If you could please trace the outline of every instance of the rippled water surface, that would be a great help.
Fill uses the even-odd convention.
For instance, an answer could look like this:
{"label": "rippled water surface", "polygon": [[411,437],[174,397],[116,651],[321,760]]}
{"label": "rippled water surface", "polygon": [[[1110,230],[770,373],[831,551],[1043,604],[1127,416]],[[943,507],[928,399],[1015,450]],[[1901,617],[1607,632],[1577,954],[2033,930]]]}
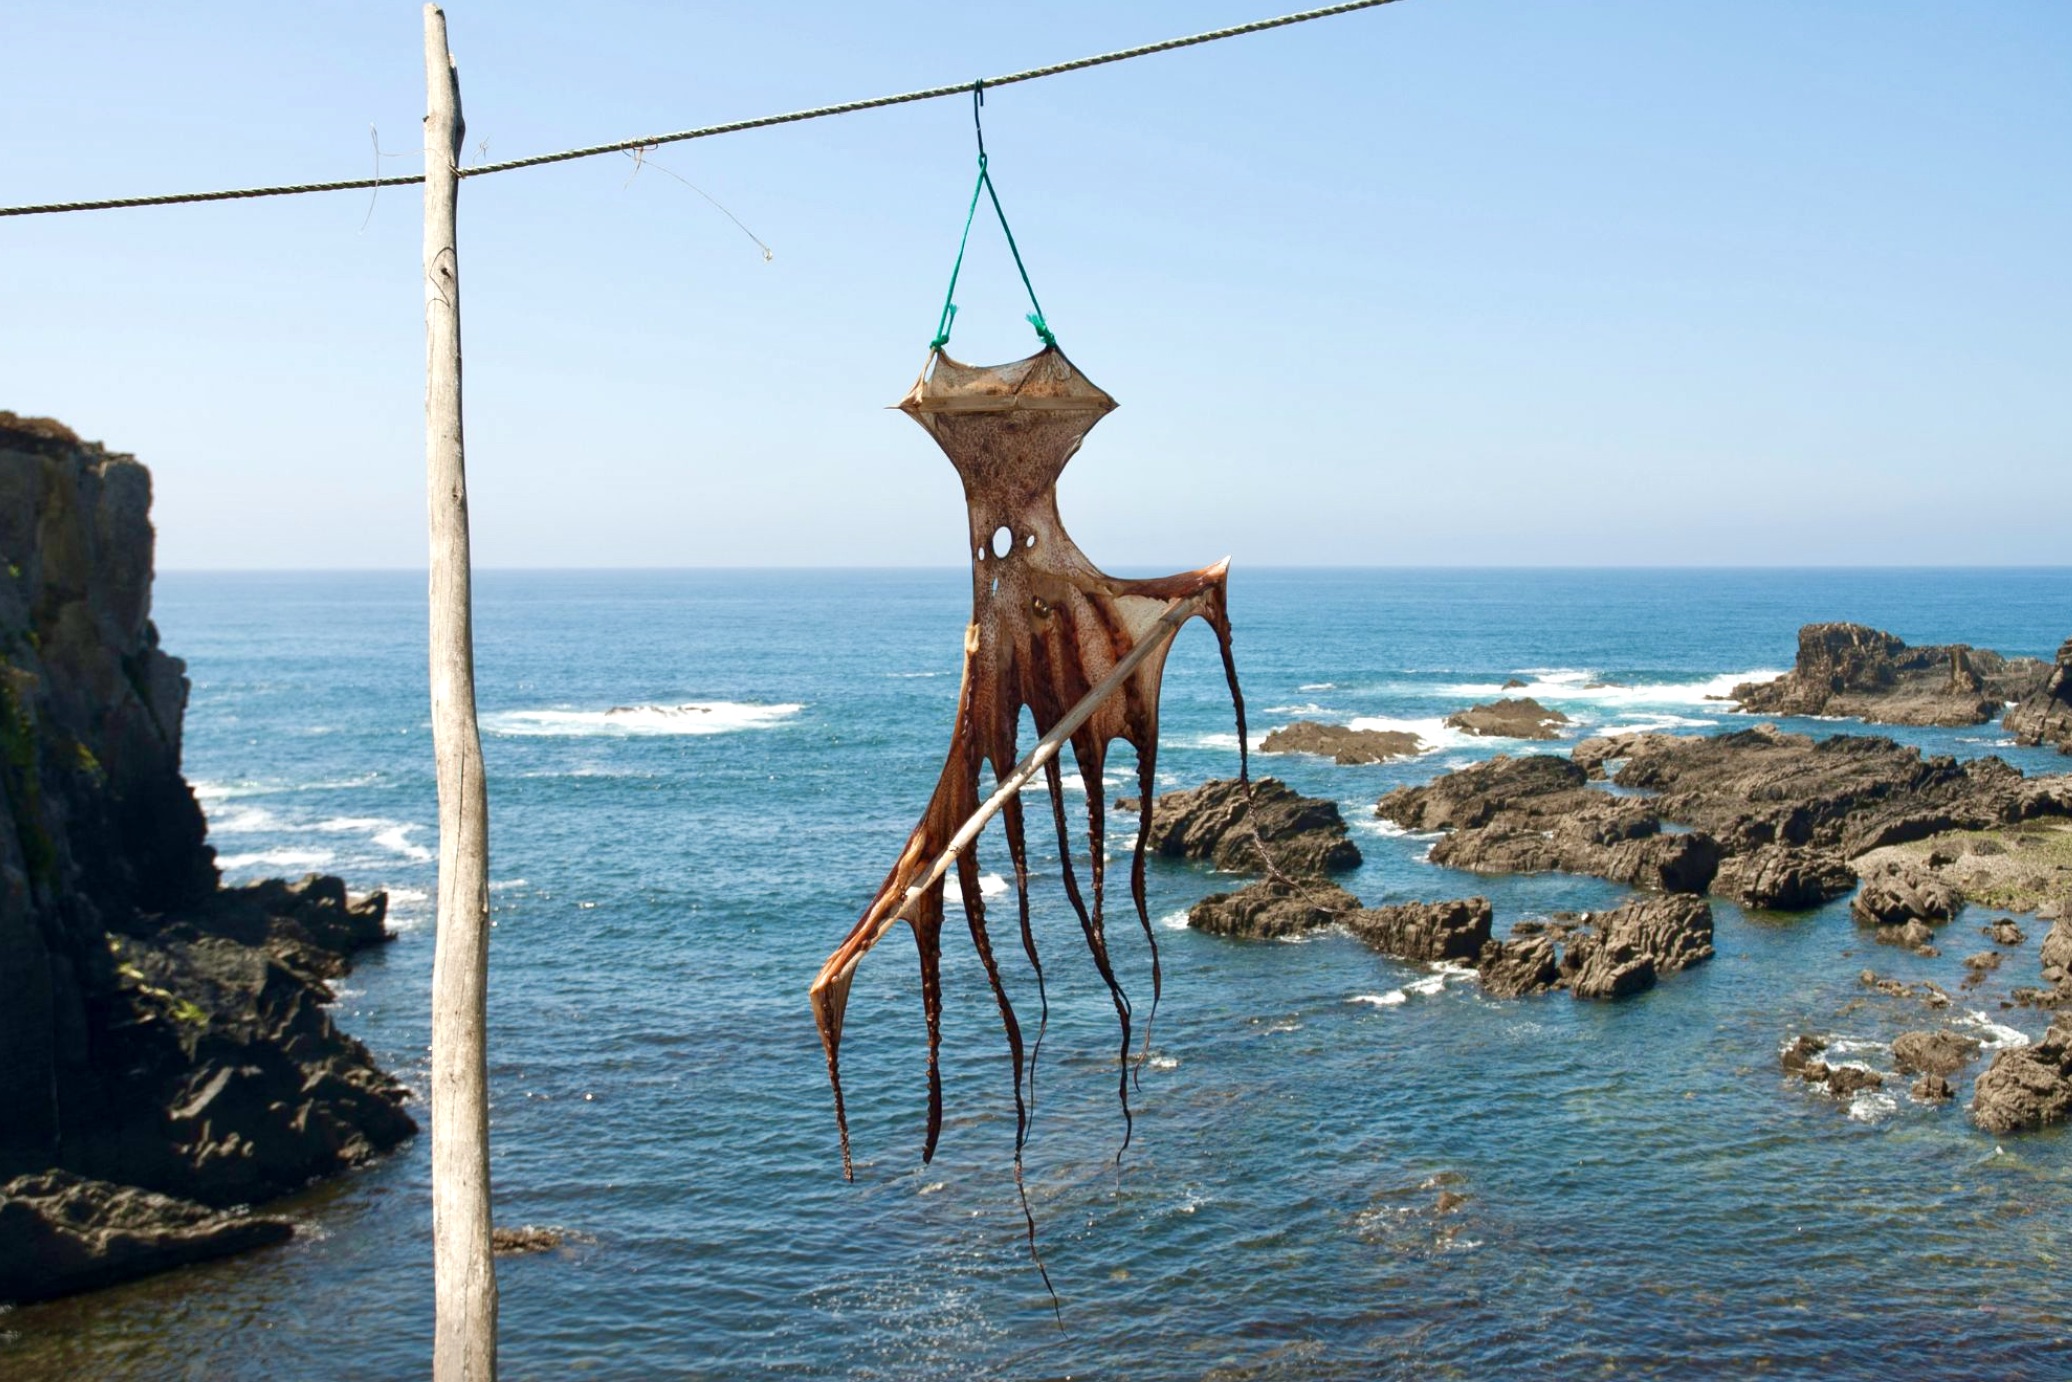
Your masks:
{"label": "rippled water surface", "polygon": [[[2058,1132],[1995,1143],[1953,1110],[1868,1094],[1845,1106],[1784,1083],[1775,1054],[1794,1032],[1834,1033],[1877,1069],[1920,1008],[1863,995],[1860,968],[1954,984],[1984,912],[1960,917],[1937,962],[1865,945],[1840,904],[1791,920],[1718,909],[1717,959],[1627,1003],[1483,999],[1472,977],[1396,964],[1333,932],[1296,944],[1225,942],[1175,924],[1218,880],[1193,866],[1155,865],[1151,900],[1166,986],[1121,1166],[1112,1015],[1040,845],[1037,917],[1052,1000],[1027,1183],[1063,1325],[1029,1262],[1011,1173],[1012,1107],[997,1015],[959,929],[947,932],[947,1125],[935,1164],[922,1167],[923,1047],[912,946],[896,934],[861,969],[844,1044],[858,1179],[845,1185],[806,985],[888,868],[941,766],[956,693],[967,579],[953,572],[484,574],[479,580],[480,677],[492,802],[494,1171],[499,1222],[568,1229],[560,1252],[501,1263],[505,1377],[1461,1377],[1582,1375],[2009,1378],[2072,1376],[2062,1273],[2072,1250],[2072,1139]],[[1345,881],[1367,902],[1487,893],[1503,928],[1534,913],[1613,902],[1624,890],[1589,878],[1463,876],[1423,861],[1430,840],[1386,832],[1370,811],[1382,791],[1494,753],[1437,722],[1516,675],[1587,731],[1624,725],[1710,729],[1729,720],[1716,696],[1748,674],[1788,667],[1798,623],[1827,617],[2046,657],[2072,629],[2072,571],[1974,572],[1238,572],[1232,602],[1254,733],[1301,716],[1421,730],[1438,748],[1415,762],[1353,768],[1278,756],[1257,767],[1343,804],[1368,863]],[[420,576],[168,574],[158,583],[159,624],[195,680],[185,757],[231,879],[323,869],[390,892],[400,939],[344,980],[336,1017],[417,1088],[425,1082],[433,831]],[[387,1162],[296,1202],[306,1232],[282,1249],[0,1317],[0,1372],[11,1377],[407,1378],[427,1372],[430,1326],[427,1152],[422,1137]],[[1235,740],[1210,637],[1197,628],[1181,638],[1168,678],[1161,774],[1174,787],[1235,771]],[[2038,1015],[1997,1006],[2008,985],[2035,982],[2036,926],[2021,953],[1953,1013],[1993,1043],[2033,1037]],[[1944,753],[2000,753],[2032,772],[2067,768],[2057,754],[2009,749],[1992,727],[1887,732]],[[1112,932],[1133,994],[1149,997],[1145,941],[1125,916]],[[1034,991],[1017,953],[1009,977],[1026,1014]]]}

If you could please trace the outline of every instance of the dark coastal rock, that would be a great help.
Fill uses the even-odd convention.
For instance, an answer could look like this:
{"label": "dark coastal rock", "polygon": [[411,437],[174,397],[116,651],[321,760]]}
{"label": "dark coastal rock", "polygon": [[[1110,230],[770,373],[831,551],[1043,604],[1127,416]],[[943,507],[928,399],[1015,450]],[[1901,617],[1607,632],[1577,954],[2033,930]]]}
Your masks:
{"label": "dark coastal rock", "polygon": [[[1274,866],[1287,875],[1318,875],[1355,868],[1363,861],[1335,802],[1300,795],[1275,778],[1261,778],[1252,785],[1252,812],[1248,820],[1242,784],[1234,779],[1212,781],[1194,789],[1162,795],[1154,802],[1148,847],[1160,856],[1208,861],[1218,870],[1241,873],[1265,873],[1257,842],[1263,840]],[[1120,810],[1139,810],[1137,799],[1127,798],[1115,803]]]}
{"label": "dark coastal rock", "polygon": [[2007,659],[1996,653],[1960,645],[1911,648],[1893,635],[1852,623],[1828,623],[1802,626],[1794,670],[1773,682],[1738,685],[1730,695],[1743,712],[1795,716],[1852,716],[1875,722],[1911,725],[1964,726],[1988,722],[2006,701],[2021,699],[2043,684],[2047,666],[2032,658]]}
{"label": "dark coastal rock", "polygon": [[1585,771],[1618,761],[1615,784],[1651,792],[1645,805],[1666,820],[1681,822],[1712,835],[1729,858],[1775,843],[1819,850],[1851,862],[1872,849],[1920,841],[1951,831],[1998,830],[2024,822],[2072,816],[2072,775],[2027,778],[2000,759],[1989,757],[1961,763],[1949,756],[1924,757],[1919,751],[1877,736],[1839,735],[1819,740],[1761,724],[1732,734],[1701,736],[1638,733],[1584,740],[1571,755]]}
{"label": "dark coastal rock", "polygon": [[1548,991],[1561,985],[1561,973],[1553,937],[1545,932],[1533,932],[1503,942],[1485,941],[1476,961],[1483,990],[1492,997],[1516,998]]}
{"label": "dark coastal rock", "polygon": [[1884,1077],[1874,1071],[1853,1064],[1824,1068],[1824,1081],[1829,1094],[1839,1098],[1846,1098],[1862,1090],[1883,1088]]}
{"label": "dark coastal rock", "polygon": [[1306,753],[1329,757],[1341,765],[1369,764],[1416,756],[1424,746],[1416,734],[1402,731],[1365,730],[1310,721],[1298,721],[1268,733],[1259,750],[1263,753]]}
{"label": "dark coastal rock", "polygon": [[1713,920],[1710,905],[1688,894],[1638,899],[1593,920],[1591,930],[1571,935],[1560,965],[1576,998],[1618,998],[1653,987],[1659,976],[1678,971],[1713,957]]}
{"label": "dark coastal rock", "polygon": [[1559,726],[1569,723],[1569,718],[1561,712],[1545,707],[1532,698],[1507,698],[1459,712],[1445,718],[1446,725],[1472,735],[1537,740],[1551,740],[1559,737]]}
{"label": "dark coastal rock", "polygon": [[[340,880],[316,878],[221,891],[202,813],[179,770],[186,687],[182,663],[162,652],[150,614],[153,545],[149,473],[132,459],[80,441],[60,425],[0,413],[0,832],[0,1180],[58,1171],[221,1207],[271,1198],[380,1153],[414,1132],[401,1088],[379,1070],[364,1047],[331,1025],[327,979],[345,972],[352,952],[382,939],[385,898],[351,903]],[[0,1252],[0,1273],[21,1267]]]}
{"label": "dark coastal rock", "polygon": [[1411,902],[1352,913],[1344,919],[1354,935],[1390,957],[1413,962],[1475,961],[1490,938],[1492,907],[1486,898],[1475,897],[1461,900],[1432,903]]}
{"label": "dark coastal rock", "polygon": [[1922,1074],[1910,1090],[1912,1097],[1922,1102],[1943,1103],[1955,1098],[1955,1088],[1946,1077],[1934,1074]]}
{"label": "dark coastal rock", "polygon": [[1722,862],[1711,884],[1711,891],[1748,908],[1778,911],[1810,910],[1849,892],[1857,884],[1857,876],[1846,862],[1829,852],[1781,844],[1766,844]]}
{"label": "dark coastal rock", "polygon": [[1522,679],[1514,676],[1504,682],[1501,689],[1506,690],[1525,688],[1529,683]]}
{"label": "dark coastal rock", "polygon": [[1902,926],[1917,921],[1936,926],[1948,922],[1963,905],[1963,896],[1953,887],[1922,869],[1903,865],[1887,865],[1865,876],[1861,890],[1851,904],[1851,914],[1860,924],[1882,927]]}
{"label": "dark coastal rock", "polygon": [[2032,746],[2056,744],[2063,753],[2072,754],[2072,639],[2067,639],[2057,652],[2055,666],[2050,669],[2041,685],[2018,701],[2003,719],[2003,726],[2022,744]]}
{"label": "dark coastal rock", "polygon": [[1949,1007],[1952,1000],[1946,990],[1932,980],[1924,981],[1917,985],[1877,975],[1867,968],[1859,974],[1859,983],[1887,997],[1918,998],[1932,1008],[1940,1010]]}
{"label": "dark coastal rock", "polygon": [[1896,1068],[1903,1074],[1953,1075],[1978,1057],[1983,1044],[1977,1039],[1946,1030],[1933,1031],[1909,1031],[1895,1038],[1892,1048]]}
{"label": "dark coastal rock", "polygon": [[1789,1073],[1802,1075],[1811,1065],[1818,1063],[1815,1059],[1828,1048],[1829,1043],[1826,1038],[1803,1033],[1784,1048],[1779,1057],[1781,1069]]}
{"label": "dark coastal rock", "polygon": [[1503,756],[1447,774],[1423,786],[1399,788],[1381,799],[1375,813],[1412,829],[1449,831],[1430,851],[1433,863],[1482,872],[1535,872],[1555,870],[1589,874],[1650,889],[1697,893],[1709,886],[1720,859],[1717,843],[1705,832],[1666,833],[1652,802],[1613,796],[1591,787],[1585,770],[1570,760],[1544,754],[1514,758]]}
{"label": "dark coastal rock", "polygon": [[293,1236],[294,1226],[286,1220],[212,1208],[189,1201],[51,1170],[0,1184],[0,1301],[23,1304],[112,1285],[133,1278],[283,1242]]}
{"label": "dark coastal rock", "polygon": [[2060,987],[2072,986],[2072,914],[2057,917],[2044,939],[2040,952],[2040,962],[2045,980]]}
{"label": "dark coastal rock", "polygon": [[529,1255],[556,1250],[572,1239],[582,1239],[584,1235],[574,1235],[563,1229],[540,1226],[524,1226],[512,1228],[497,1226],[492,1229],[491,1241],[493,1255],[500,1257]]}
{"label": "dark coastal rock", "polygon": [[1313,877],[1293,880],[1269,879],[1255,882],[1234,893],[1211,894],[1188,910],[1188,926],[1212,934],[1251,939],[1278,939],[1346,920],[1358,913],[1359,899],[1339,886]]}
{"label": "dark coastal rock", "polygon": [[1920,919],[1910,919],[1901,925],[1882,925],[1874,927],[1873,936],[1878,943],[1898,946],[1925,956],[1935,956],[1941,953],[1934,945],[1934,932]]}
{"label": "dark coastal rock", "polygon": [[1996,944],[2007,946],[2019,946],[2025,942],[2027,936],[2012,919],[2000,918],[1981,928],[1981,933],[1987,936]]}
{"label": "dark coastal rock", "polygon": [[2060,1014],[2042,1040],[2028,1047],[1999,1050],[1990,1066],[1975,1082],[1971,1111],[1974,1122],[1984,1130],[2001,1135],[2057,1124],[2072,1116],[2072,1015]]}

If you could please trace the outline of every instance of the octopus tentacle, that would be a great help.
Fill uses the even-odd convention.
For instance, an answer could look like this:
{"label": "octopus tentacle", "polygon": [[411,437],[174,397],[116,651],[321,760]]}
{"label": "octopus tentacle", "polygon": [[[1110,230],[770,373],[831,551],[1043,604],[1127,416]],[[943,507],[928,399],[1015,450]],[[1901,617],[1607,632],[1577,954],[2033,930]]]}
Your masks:
{"label": "octopus tentacle", "polygon": [[1047,988],[1032,925],[1026,836],[1021,801],[1019,795],[1005,804],[1002,813],[1004,829],[1015,871],[1015,884],[1021,942],[1034,976],[1039,1002],[1039,1023],[1029,1051],[1026,1080],[1029,1113],[1033,1116],[1036,1103],[1036,1068],[1048,1021]]}
{"label": "octopus tentacle", "polygon": [[1147,847],[1153,823],[1153,808],[1156,779],[1156,738],[1153,734],[1139,749],[1139,820],[1131,860],[1130,884],[1132,899],[1149,948],[1151,966],[1152,1000],[1144,1022],[1140,1051],[1134,1065],[1139,1072],[1150,1054],[1152,1033],[1162,993],[1162,979],[1159,949],[1148,909],[1147,882]]}

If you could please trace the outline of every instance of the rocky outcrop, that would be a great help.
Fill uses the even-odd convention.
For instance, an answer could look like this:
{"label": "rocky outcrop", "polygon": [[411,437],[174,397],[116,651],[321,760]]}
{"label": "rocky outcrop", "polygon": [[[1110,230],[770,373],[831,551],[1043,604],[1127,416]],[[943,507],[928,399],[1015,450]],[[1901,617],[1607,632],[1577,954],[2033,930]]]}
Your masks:
{"label": "rocky outcrop", "polygon": [[1433,903],[1411,902],[1355,912],[1344,919],[1355,936],[1392,958],[1418,963],[1477,960],[1489,939],[1493,911],[1487,898],[1475,897],[1468,899]]}
{"label": "rocky outcrop", "polygon": [[186,684],[181,663],[163,652],[149,615],[153,543],[149,475],[138,462],[83,442],[58,424],[0,415],[0,936],[0,1179],[60,1171],[220,1207],[270,1198],[379,1153],[415,1131],[400,1088],[327,1015],[328,979],[345,971],[352,951],[383,937],[384,899],[353,905],[336,878],[221,891],[201,812],[179,771]]}
{"label": "rocky outcrop", "polygon": [[2072,754],[2072,639],[2068,639],[2058,650],[2055,663],[2040,686],[2019,700],[2004,718],[2003,725],[2020,743],[2032,746],[2055,743],[2063,753]]}
{"label": "rocky outcrop", "polygon": [[1569,717],[1559,711],[1548,708],[1531,698],[1505,698],[1450,715],[1445,720],[1446,725],[1472,735],[1537,740],[1551,740],[1559,737],[1559,726],[1569,723]]}
{"label": "rocky outcrop", "polygon": [[1701,899],[1682,894],[1638,899],[1594,920],[1591,929],[1571,935],[1560,964],[1575,998],[1619,998],[1651,988],[1661,975],[1673,973],[1713,957],[1713,920],[1710,907]]}
{"label": "rocky outcrop", "polygon": [[1917,920],[1932,927],[1951,921],[1963,904],[1963,897],[1955,888],[1921,868],[1889,863],[1866,876],[1860,891],[1851,903],[1850,912],[1859,924],[1880,927],[1900,927]]}
{"label": "rocky outcrop", "polygon": [[1584,769],[1567,759],[1544,754],[1512,758],[1503,756],[1447,774],[1423,786],[1399,788],[1381,799],[1375,813],[1411,829],[1449,832],[1431,848],[1432,862],[1480,872],[1524,873],[1555,870],[1589,874],[1650,889],[1702,893],[1710,883],[1719,863],[1718,845],[1705,832],[1667,833],[1652,802],[1611,795],[1591,787]]}
{"label": "rocky outcrop", "polygon": [[1781,911],[1799,911],[1814,908],[1855,888],[1858,877],[1846,862],[1829,852],[1780,844],[1767,844],[1721,862],[1710,889],[1746,908]]}
{"label": "rocky outcrop", "polygon": [[1476,961],[1483,989],[1491,997],[1516,998],[1548,991],[1561,985],[1561,975],[1554,937],[1544,932],[1518,936],[1502,942],[1492,940],[1485,943]]}
{"label": "rocky outcrop", "polygon": [[0,1302],[23,1304],[110,1285],[141,1276],[283,1242],[294,1235],[293,1224],[283,1219],[215,1209],[189,1201],[56,1171],[16,1178],[0,1187]]}
{"label": "rocky outcrop", "polygon": [[[1274,867],[1287,875],[1312,876],[1355,868],[1363,861],[1335,802],[1300,795],[1277,779],[1263,778],[1253,783],[1249,818],[1242,784],[1234,779],[1211,781],[1198,788],[1159,796],[1153,805],[1148,848],[1164,857],[1209,861],[1218,870],[1240,873],[1265,873],[1258,846],[1262,840]],[[1137,798],[1117,800],[1117,810],[1140,810]]]}
{"label": "rocky outcrop", "polygon": [[1985,723],[2007,702],[2021,699],[2039,687],[2047,673],[2046,665],[2033,658],[2006,659],[1997,653],[1960,644],[1912,648],[1893,635],[1850,622],[1802,626],[1794,669],[1774,682],[1737,685],[1730,696],[1745,713],[1799,716],[1850,716],[1888,724],[1958,726]]}
{"label": "rocky outcrop", "polygon": [[1998,1051],[1990,1067],[1976,1079],[1971,1110],[1973,1121],[1985,1131],[2003,1135],[2063,1122],[2072,1116],[2072,1017],[2061,1013],[2054,1021],[2043,1039],[2031,1046]]}
{"label": "rocky outcrop", "polygon": [[1983,1044],[1977,1039],[1947,1030],[1905,1032],[1893,1040],[1892,1048],[1896,1069],[1903,1074],[1927,1074],[1946,1077],[1955,1074],[1979,1056]]}
{"label": "rocky outcrop", "polygon": [[1342,921],[1358,913],[1360,899],[1339,886],[1318,878],[1290,880],[1268,879],[1255,882],[1234,893],[1213,894],[1196,903],[1188,912],[1188,926],[1206,933],[1248,939],[1281,939]]}
{"label": "rocky outcrop", "polygon": [[1416,756],[1424,747],[1417,734],[1401,731],[1365,730],[1310,721],[1298,721],[1268,733],[1259,750],[1262,754],[1305,753],[1330,757],[1340,765],[1369,764]]}

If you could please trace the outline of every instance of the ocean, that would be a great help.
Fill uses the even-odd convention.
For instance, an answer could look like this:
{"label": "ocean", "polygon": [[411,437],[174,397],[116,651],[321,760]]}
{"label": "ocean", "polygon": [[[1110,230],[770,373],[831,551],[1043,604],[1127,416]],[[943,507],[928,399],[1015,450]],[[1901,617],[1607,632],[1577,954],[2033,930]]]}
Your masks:
{"label": "ocean", "polygon": [[[926,1069],[916,967],[903,929],[864,961],[845,1028],[844,1071],[858,1166],[846,1184],[806,985],[870,898],[926,800],[949,740],[970,585],[964,571],[480,572],[477,661],[491,799],[493,1172],[499,1223],[564,1229],[562,1249],[500,1262],[505,1378],[1477,1378],[1526,1376],[2018,1379],[2072,1376],[2072,1332],[2058,1275],[2072,1256],[2072,1133],[1996,1139],[1893,1085],[1837,1102],[1780,1075],[1778,1048],[1810,1030],[1889,1070],[1889,1040],[1922,1014],[1862,996],[1860,968],[1954,984],[1962,940],[1940,961],[1867,945],[1841,903],[1786,920],[1715,904],[1717,958],[1624,1003],[1485,999],[1470,974],[1397,963],[1334,931],[1287,943],[1225,941],[1185,929],[1185,907],[1230,883],[1197,866],[1154,861],[1150,898],[1165,982],[1127,1150],[1115,1094],[1115,1017],[1063,899],[1048,831],[1031,839],[1050,1010],[1027,1160],[1027,1189],[1058,1312],[1030,1260],[1012,1172],[1014,1112],[999,1018],[956,915],[945,933],[947,1123],[933,1165],[921,1165]],[[1299,717],[1419,731],[1434,748],[1414,761],[1348,768],[1305,756],[1254,757],[1255,771],[1340,802],[1367,863],[1341,880],[1367,903],[1488,895],[1501,933],[1524,917],[1615,902],[1626,890],[1592,878],[1470,876],[1428,863],[1429,843],[1372,817],[1381,793],[1519,745],[1464,738],[1439,721],[1517,677],[1583,734],[1640,725],[1705,732],[1740,723],[1715,696],[1790,666],[1799,624],[1828,618],[2047,658],[2072,630],[2072,570],[1257,570],[1231,577],[1237,655],[1255,735]],[[194,681],[184,756],[229,881],[323,870],[389,894],[398,938],[340,982],[335,1018],[416,1090],[425,1088],[435,831],[419,573],[164,574],[155,617]],[[305,1229],[285,1247],[0,1317],[0,1373],[10,1378],[405,1379],[427,1373],[431,1331],[428,1142],[422,1136],[386,1161],[290,1202]],[[1159,770],[1168,789],[1235,774],[1237,744],[1211,635],[1192,625],[1169,663]],[[2026,919],[2023,952],[1950,1015],[1994,1047],[2035,1037],[2043,1015],[1995,1002],[2009,984],[2034,982],[2042,926]],[[2030,772],[2066,771],[2072,759],[2009,745],[1997,725],[1938,731],[1785,721],[1802,732],[1876,732],[1959,757],[1999,754]],[[1109,932],[1132,997],[1149,1000],[1149,954],[1125,907]],[[1024,1019],[1036,1011],[1027,963],[1001,946]],[[996,894],[1012,872],[996,829],[980,846]],[[1109,766],[1111,795],[1135,790],[1128,751]],[[1134,818],[1116,817],[1109,848],[1126,854]]]}

